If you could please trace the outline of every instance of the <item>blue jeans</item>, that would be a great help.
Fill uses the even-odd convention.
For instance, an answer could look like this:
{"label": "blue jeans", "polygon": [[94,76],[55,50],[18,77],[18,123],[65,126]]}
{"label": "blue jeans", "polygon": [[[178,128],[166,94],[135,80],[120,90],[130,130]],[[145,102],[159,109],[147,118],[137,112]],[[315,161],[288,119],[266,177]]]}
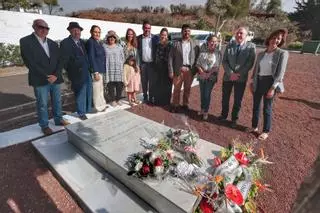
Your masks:
{"label": "blue jeans", "polygon": [[241,110],[241,105],[244,93],[246,86],[246,82],[223,81],[222,94],[222,111],[221,116],[224,116],[222,117],[226,118],[228,117],[229,109],[229,102],[232,90],[233,86],[234,88],[234,102],[232,112],[232,121],[237,121],[239,116],[240,108]]}
{"label": "blue jeans", "polygon": [[253,104],[252,127],[254,128],[258,127],[261,100],[263,96],[263,100],[264,103],[263,108],[263,115],[264,119],[263,128],[263,132],[267,133],[270,131],[271,127],[272,113],[272,109],[273,97],[271,98],[266,98],[265,96],[273,84],[274,80],[273,80],[272,76],[264,76],[258,80],[258,82],[256,90],[254,93]]}
{"label": "blue jeans", "polygon": [[76,102],[76,110],[78,115],[81,116],[91,112],[92,110],[92,81],[93,80],[89,79],[83,83],[83,85],[78,88],[74,89],[74,91]]}
{"label": "blue jeans", "polygon": [[213,87],[215,83],[213,80],[199,80],[200,91],[201,105],[201,110],[202,110],[206,113],[208,112],[211,100],[211,94]]}
{"label": "blue jeans", "polygon": [[49,93],[50,93],[53,111],[54,120],[55,124],[59,124],[62,119],[61,93],[60,84],[49,84],[42,86],[34,87],[34,94],[35,92],[37,110],[39,126],[42,128],[48,127],[48,103]]}

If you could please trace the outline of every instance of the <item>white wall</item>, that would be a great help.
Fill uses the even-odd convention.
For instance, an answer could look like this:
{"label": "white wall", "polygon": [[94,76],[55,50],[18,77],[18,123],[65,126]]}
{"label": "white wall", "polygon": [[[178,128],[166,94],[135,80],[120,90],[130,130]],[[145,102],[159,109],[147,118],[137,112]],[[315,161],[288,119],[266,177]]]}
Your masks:
{"label": "white wall", "polygon": [[[136,34],[138,35],[142,33],[142,24],[132,24],[117,22],[113,22],[97,20],[74,18],[59,16],[46,15],[42,14],[24,13],[18,12],[6,11],[0,10],[0,43],[19,44],[19,40],[23,37],[32,33],[33,32],[32,25],[34,19],[44,19],[49,25],[50,29],[48,37],[54,40],[61,40],[69,35],[69,33],[66,29],[70,21],[75,21],[79,23],[84,29],[82,32],[82,38],[89,38],[90,36],[89,30],[93,24],[97,25],[101,27],[102,32],[101,36],[104,37],[108,30],[114,30],[120,37],[124,37],[126,32],[127,28],[131,28],[135,30]],[[163,26],[152,26],[151,32],[154,34],[158,34]],[[182,30],[179,28],[168,28],[169,32],[179,32]],[[206,31],[192,30],[192,34],[206,33]]]}

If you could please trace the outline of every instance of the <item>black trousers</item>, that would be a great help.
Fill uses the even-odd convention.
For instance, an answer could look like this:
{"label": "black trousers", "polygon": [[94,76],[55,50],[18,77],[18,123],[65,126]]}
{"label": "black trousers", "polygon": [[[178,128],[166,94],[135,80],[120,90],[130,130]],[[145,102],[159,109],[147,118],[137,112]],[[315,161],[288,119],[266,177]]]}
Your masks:
{"label": "black trousers", "polygon": [[222,111],[221,116],[224,116],[222,117],[226,118],[228,117],[229,109],[229,103],[232,90],[234,87],[234,102],[232,112],[232,121],[237,121],[239,116],[240,108],[241,110],[241,105],[244,93],[246,86],[246,82],[229,81],[225,81],[223,82],[222,93]]}
{"label": "black trousers", "polygon": [[274,82],[274,81],[272,76],[259,76],[256,91],[254,92],[253,105],[252,126],[254,128],[258,127],[259,118],[261,101],[263,97],[263,119],[264,117],[263,124],[263,132],[267,133],[270,132],[272,119],[272,105],[274,97],[270,98],[266,98],[266,95],[272,86]]}
{"label": "black trousers", "polygon": [[162,63],[156,64],[155,69],[155,71],[153,81],[154,91],[153,89],[155,99],[154,101],[156,105],[162,106],[169,105],[170,103],[172,91],[172,81],[169,77],[168,72],[168,65],[167,61]]}
{"label": "black trousers", "polygon": [[144,101],[153,101],[154,97],[154,64],[153,62],[147,63],[142,62],[141,66],[141,81],[143,93]]}
{"label": "black trousers", "polygon": [[124,87],[123,82],[108,82],[107,84],[108,92],[110,100],[111,101],[119,101],[121,99],[123,88]]}

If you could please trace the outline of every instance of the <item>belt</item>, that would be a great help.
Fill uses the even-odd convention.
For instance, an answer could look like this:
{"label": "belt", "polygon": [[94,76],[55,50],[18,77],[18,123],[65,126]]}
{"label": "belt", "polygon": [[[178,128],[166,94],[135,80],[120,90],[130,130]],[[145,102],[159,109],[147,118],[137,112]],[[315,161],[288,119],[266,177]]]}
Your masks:
{"label": "belt", "polygon": [[150,64],[154,62],[146,62],[142,61],[142,64]]}
{"label": "belt", "polygon": [[191,68],[191,65],[183,65],[181,66]]}
{"label": "belt", "polygon": [[266,80],[273,79],[273,76],[271,75],[266,76],[262,76],[258,75],[258,79],[261,80]]}

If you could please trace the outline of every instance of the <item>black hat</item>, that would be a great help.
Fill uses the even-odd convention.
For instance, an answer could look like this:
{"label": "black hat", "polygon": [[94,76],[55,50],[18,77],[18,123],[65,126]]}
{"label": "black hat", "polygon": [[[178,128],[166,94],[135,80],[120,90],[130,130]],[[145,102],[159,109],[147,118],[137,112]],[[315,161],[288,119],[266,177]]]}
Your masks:
{"label": "black hat", "polygon": [[67,30],[72,30],[70,29],[76,28],[80,29],[82,32],[83,28],[77,23],[79,22],[69,22],[69,26],[68,26]]}

